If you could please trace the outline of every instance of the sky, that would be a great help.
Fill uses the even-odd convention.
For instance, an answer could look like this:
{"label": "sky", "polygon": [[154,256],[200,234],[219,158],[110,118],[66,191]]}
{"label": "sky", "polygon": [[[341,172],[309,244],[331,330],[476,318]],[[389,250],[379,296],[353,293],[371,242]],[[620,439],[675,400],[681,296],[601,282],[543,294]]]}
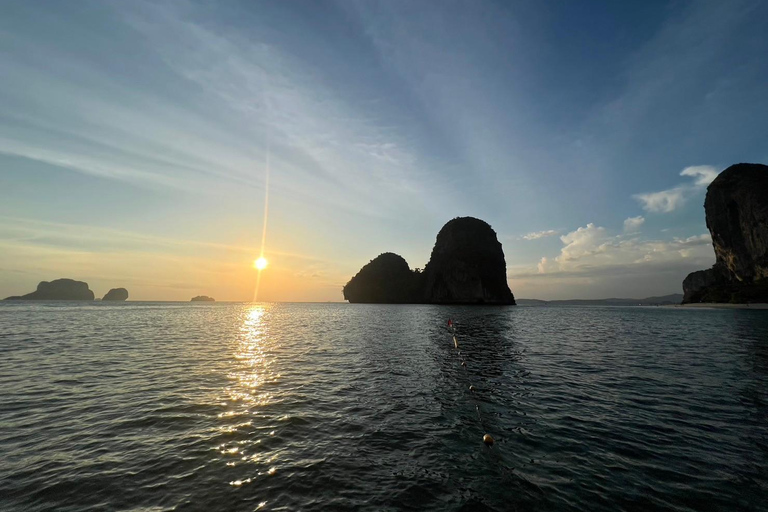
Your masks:
{"label": "sky", "polygon": [[[98,297],[115,287],[127,287],[132,300],[186,300],[200,294],[231,301],[342,301],[342,286],[365,264],[383,251],[401,254],[413,268],[424,268],[440,227],[456,216],[475,216],[491,224],[503,245],[510,287],[516,297],[538,299],[641,297],[681,292],[681,282],[689,272],[710,267],[715,259],[702,208],[706,187],[723,168],[738,162],[768,163],[768,31],[768,3],[761,0],[608,2],[468,1],[129,1],[30,2],[2,1],[0,45],[0,297],[32,292],[39,281],[66,277],[86,281]],[[251,263],[262,254],[270,261],[260,278]]]}

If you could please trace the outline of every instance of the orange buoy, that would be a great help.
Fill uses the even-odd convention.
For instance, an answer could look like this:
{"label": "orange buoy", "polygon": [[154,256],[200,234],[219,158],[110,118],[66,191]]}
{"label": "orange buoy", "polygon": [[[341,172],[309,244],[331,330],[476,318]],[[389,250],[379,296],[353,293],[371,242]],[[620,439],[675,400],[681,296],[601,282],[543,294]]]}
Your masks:
{"label": "orange buoy", "polygon": [[485,434],[483,437],[483,442],[488,446],[490,446],[494,444],[494,438],[489,434]]}

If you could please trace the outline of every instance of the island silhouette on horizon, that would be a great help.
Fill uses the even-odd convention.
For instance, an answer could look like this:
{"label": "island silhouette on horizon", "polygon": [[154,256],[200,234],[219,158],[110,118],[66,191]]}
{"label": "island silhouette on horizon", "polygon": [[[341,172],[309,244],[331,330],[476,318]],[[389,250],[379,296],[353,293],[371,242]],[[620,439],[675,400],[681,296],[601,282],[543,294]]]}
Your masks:
{"label": "island silhouette on horizon", "polygon": [[438,234],[429,261],[423,271],[410,269],[405,259],[392,252],[383,253],[364,266],[343,288],[343,297],[351,303],[445,304],[468,304],[515,305],[515,300],[507,282],[506,273],[506,264],[502,247],[495,232],[488,223],[473,217],[457,217],[445,224]]}

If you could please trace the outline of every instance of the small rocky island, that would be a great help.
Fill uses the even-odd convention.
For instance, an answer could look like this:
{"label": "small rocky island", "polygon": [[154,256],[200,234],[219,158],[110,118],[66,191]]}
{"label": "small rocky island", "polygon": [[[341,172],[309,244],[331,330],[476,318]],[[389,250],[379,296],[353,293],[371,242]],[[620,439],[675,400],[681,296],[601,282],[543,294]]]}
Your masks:
{"label": "small rocky island", "polygon": [[126,301],[129,295],[127,290],[124,288],[115,288],[108,291],[101,300],[104,301]]}
{"label": "small rocky island", "polygon": [[196,296],[191,299],[191,302],[199,302],[197,301],[204,302],[215,302],[214,298],[202,295],[200,296]]}
{"label": "small rocky island", "polygon": [[484,221],[469,216],[450,220],[439,232],[430,259],[423,272],[410,269],[405,259],[394,253],[381,254],[362,268],[343,288],[344,298],[352,303],[415,303],[438,304],[481,304],[514,305],[515,301],[506,279],[506,265],[502,247],[494,230]]}
{"label": "small rocky island", "polygon": [[712,268],[689,274],[683,282],[684,303],[713,302],[747,303],[754,302],[768,302],[768,165],[740,163],[725,169],[708,187],[704,206],[707,226],[711,234],[717,262]]}
{"label": "small rocky island", "polygon": [[38,284],[36,291],[20,296],[7,297],[5,300],[69,300],[94,301],[94,294],[89,288],[88,283],[71,279],[62,278],[51,281],[43,281]]}

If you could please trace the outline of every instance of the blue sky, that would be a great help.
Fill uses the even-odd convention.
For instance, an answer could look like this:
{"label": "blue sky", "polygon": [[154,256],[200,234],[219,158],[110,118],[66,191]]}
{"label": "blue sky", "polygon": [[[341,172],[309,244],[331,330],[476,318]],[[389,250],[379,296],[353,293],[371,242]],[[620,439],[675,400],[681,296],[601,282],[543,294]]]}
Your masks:
{"label": "blue sky", "polygon": [[249,263],[260,254],[267,188],[269,198],[265,254],[271,262],[261,279],[259,300],[341,300],[341,286],[365,263],[385,250],[400,253],[414,267],[424,267],[439,227],[455,216],[472,215],[488,221],[497,232],[505,250],[511,289],[518,297],[547,298],[641,296],[679,292],[685,274],[715,262],[701,207],[708,182],[721,170],[734,162],[768,162],[768,37],[760,20],[768,19],[765,1],[571,2],[567,3],[454,1],[224,2],[4,2],[0,28],[0,287],[0,296],[30,292],[38,281],[67,276],[88,281],[98,296],[114,286],[127,286],[133,299],[185,300],[202,292],[224,300],[252,300],[256,277]]}

